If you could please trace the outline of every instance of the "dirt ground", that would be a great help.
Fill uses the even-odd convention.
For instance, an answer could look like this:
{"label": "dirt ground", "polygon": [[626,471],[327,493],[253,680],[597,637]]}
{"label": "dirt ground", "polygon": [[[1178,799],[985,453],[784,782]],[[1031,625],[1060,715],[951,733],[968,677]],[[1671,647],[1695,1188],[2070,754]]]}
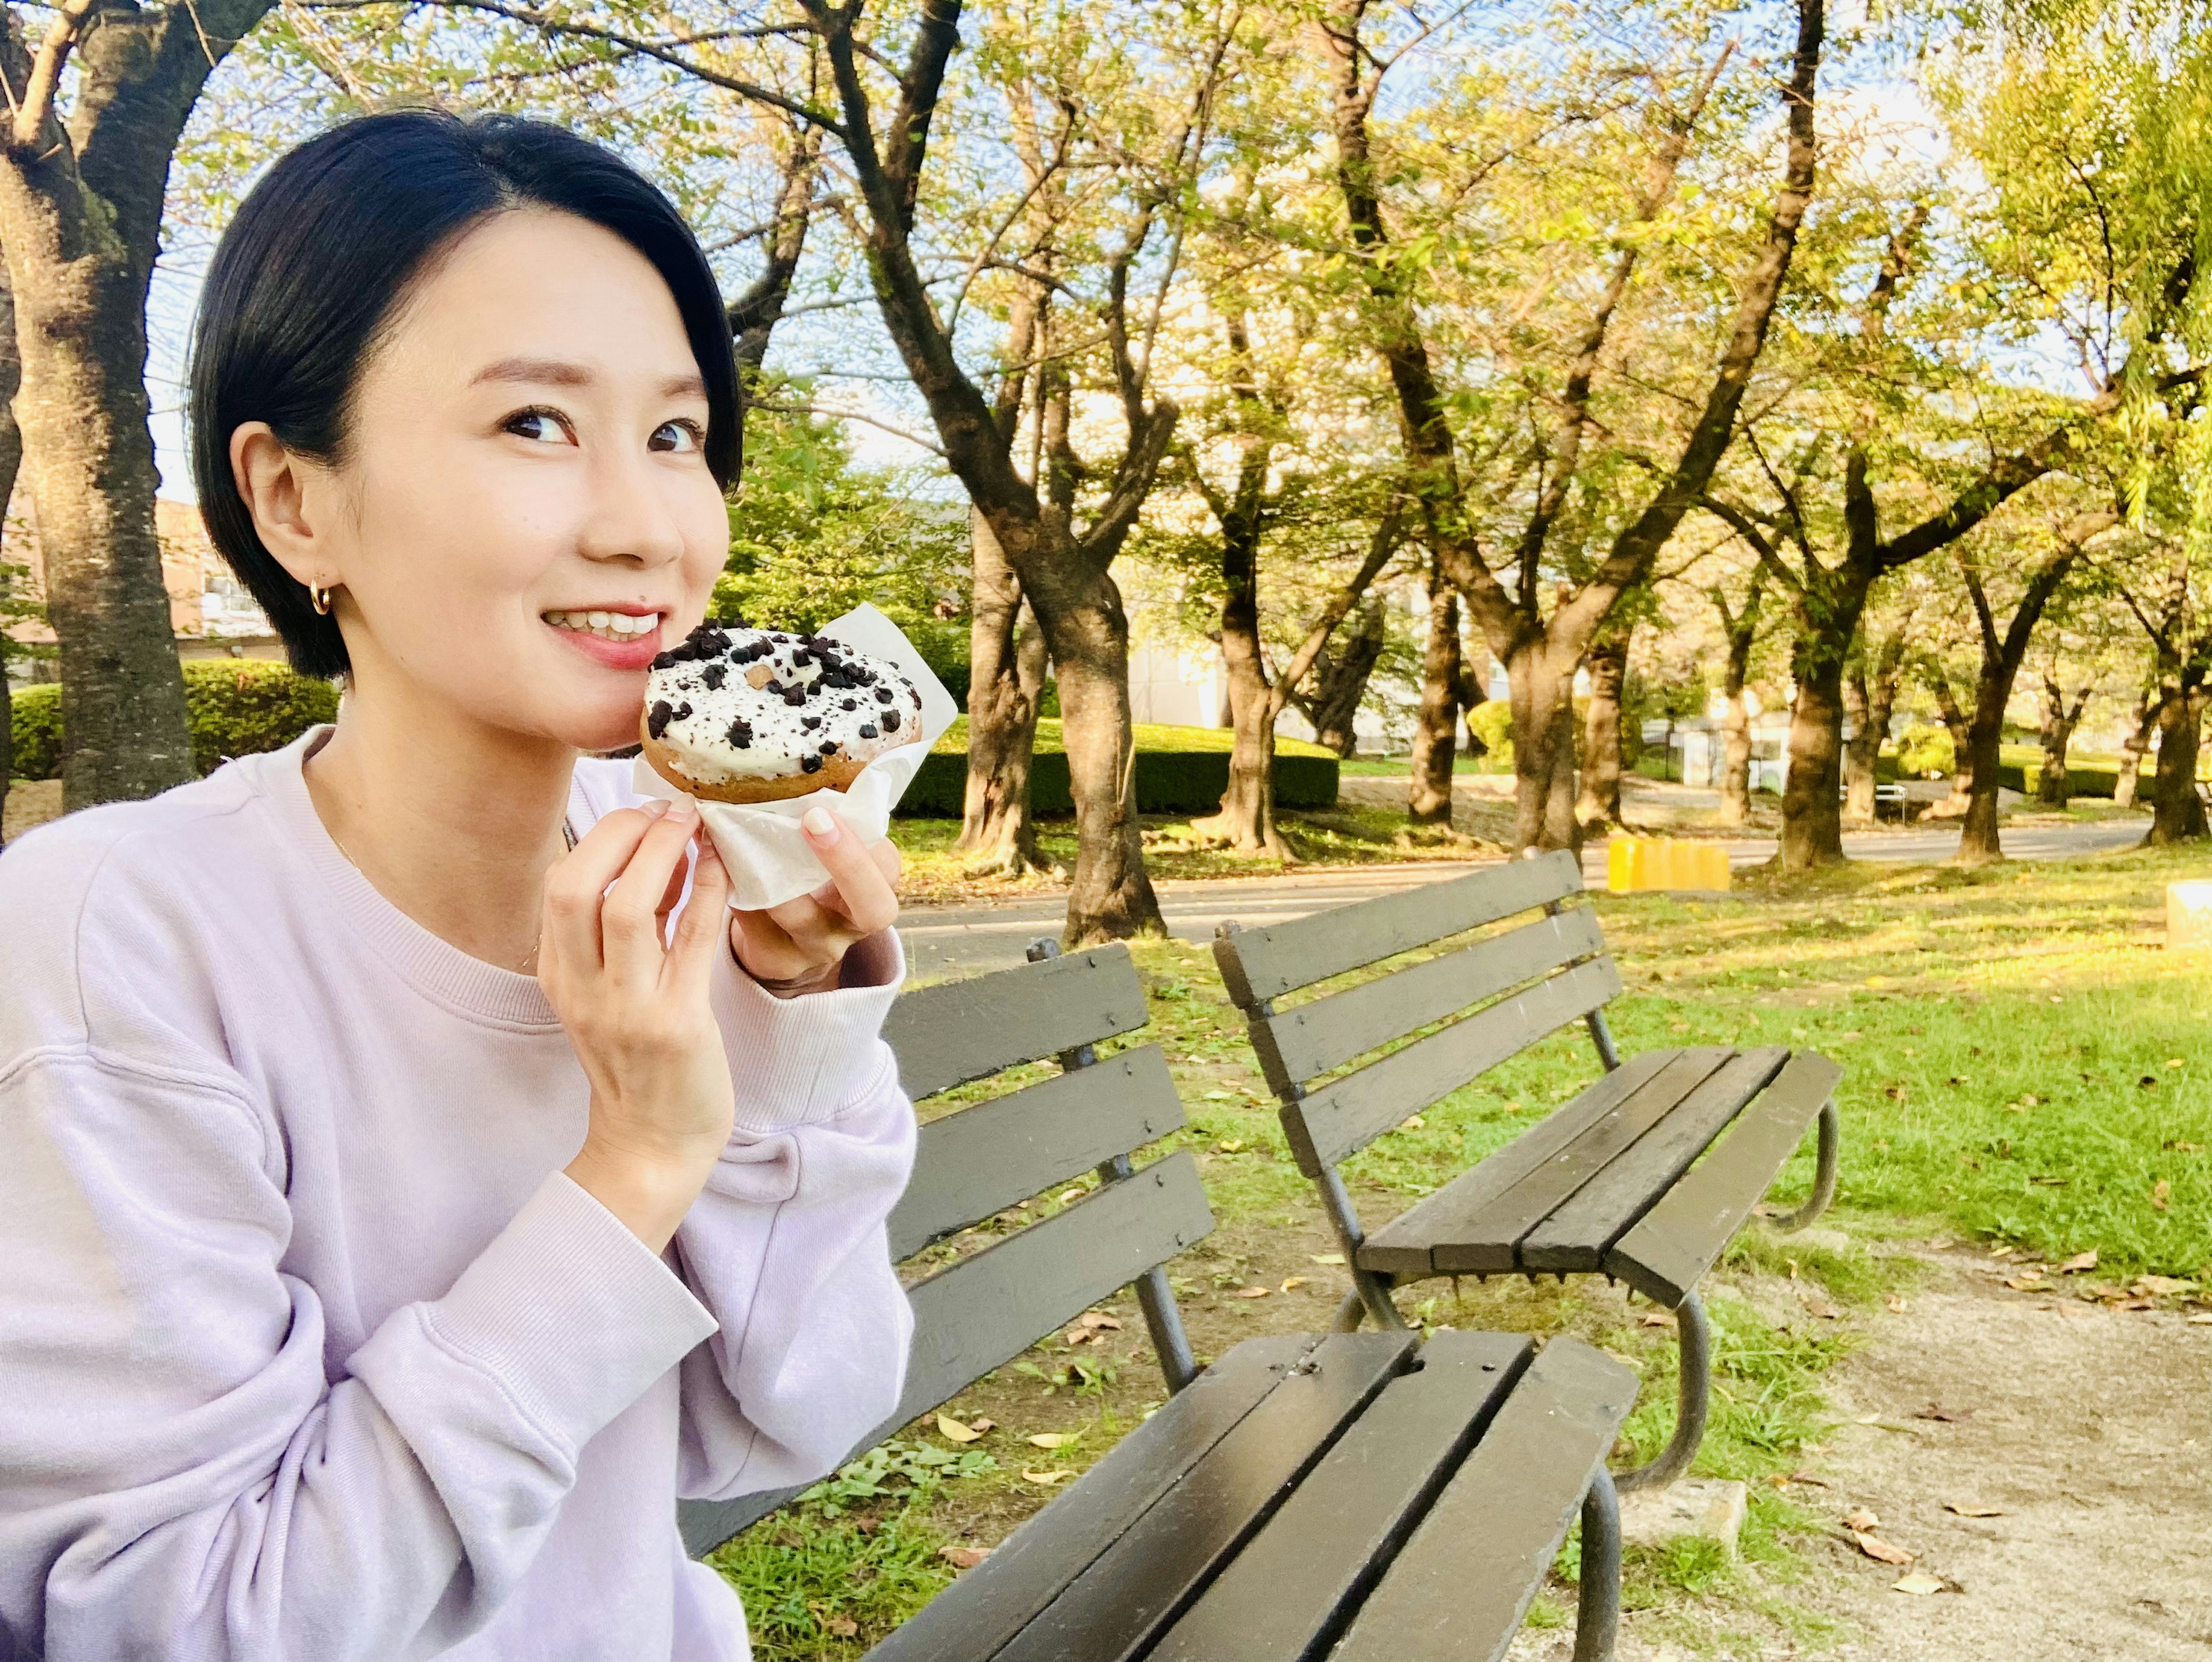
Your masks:
{"label": "dirt ground", "polygon": [[[1918,1252],[1934,1269],[1929,1284],[1872,1323],[1867,1344],[1824,1379],[1839,1427],[1826,1451],[1804,1470],[1828,1486],[1794,1488],[1807,1507],[1837,1520],[1832,1535],[1813,1543],[1811,1574],[1778,1592],[1784,1602],[1839,1624],[1832,1648],[1800,1649],[1778,1630],[1764,1655],[1827,1654],[1856,1662],[2198,1662],[2212,1658],[2212,1494],[2207,1494],[2207,1452],[2212,1442],[2212,1325],[2191,1324],[2178,1311],[2128,1311],[2003,1290],[2002,1269],[1972,1251]],[[1911,1568],[1942,1579],[1944,1591],[1918,1596],[1893,1590],[1905,1571],[1868,1558],[1846,1535],[1840,1520],[1861,1508],[1877,1517],[1876,1537],[1916,1554]],[[1632,1615],[1624,1625],[1620,1662],[1689,1662],[1696,1648],[1650,1637],[1647,1618]],[[1514,1662],[1563,1662],[1571,1636],[1525,1634]],[[1969,1519],[1946,1508],[1995,1509],[2000,1516]]]}
{"label": "dirt ground", "polygon": [[59,780],[32,782],[20,780],[12,782],[4,807],[4,825],[0,825],[0,839],[11,840],[23,832],[60,814],[62,785]]}

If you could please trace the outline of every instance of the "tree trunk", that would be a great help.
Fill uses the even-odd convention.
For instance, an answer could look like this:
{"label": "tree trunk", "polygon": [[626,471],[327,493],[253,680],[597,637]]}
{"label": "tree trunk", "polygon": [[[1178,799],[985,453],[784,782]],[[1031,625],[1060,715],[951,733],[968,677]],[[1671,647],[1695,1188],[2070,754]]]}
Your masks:
{"label": "tree trunk", "polygon": [[[156,482],[145,380],[145,308],[171,158],[207,74],[268,9],[269,0],[210,0],[197,7],[82,9],[46,37],[37,76],[14,8],[0,27],[0,67],[12,112],[0,174],[0,237],[17,313],[21,380],[14,402],[41,547],[48,617],[61,646],[64,807],[149,795],[194,776],[179,668],[162,577],[153,507]],[[65,43],[75,44],[75,94],[66,124],[53,103]]]}
{"label": "tree trunk", "polygon": [[1954,761],[1950,796],[1930,811],[1930,818],[1958,818],[1966,813],[1973,794],[1974,780],[1970,720],[1959,705],[1947,678],[1939,669],[1930,672],[1930,684],[1943,723],[1954,743]]}
{"label": "tree trunk", "polygon": [[2068,757],[2072,736],[2083,713],[2089,693],[2085,688],[2069,708],[2063,688],[2052,678],[2045,677],[2040,736],[2044,755],[2038,794],[2039,805],[2063,810],[2069,806],[2070,796]]}
{"label": "tree trunk", "polygon": [[1430,587],[1429,622],[1425,651],[1421,696],[1411,757],[1407,818],[1414,824],[1449,824],[1451,818],[1461,664],[1458,594],[1432,563]]}
{"label": "tree trunk", "polygon": [[2168,845],[2207,836],[2206,812],[2196,786],[2202,717],[2208,694],[2199,686],[2177,685],[2169,689],[2158,710],[2159,746],[2154,784],[2154,818],[2145,846]]}
{"label": "tree trunk", "polygon": [[2137,799],[2142,760],[2150,746],[2151,737],[2157,725],[2161,707],[2160,701],[2148,691],[2139,695],[2134,709],[2130,732],[2122,743],[2114,799],[2117,807],[2132,807]]}
{"label": "tree trunk", "polygon": [[1511,694],[1516,776],[1516,849],[1524,851],[1540,849],[1581,849],[1581,828],[1573,813],[1575,764],[1571,661],[1562,670],[1543,638],[1525,638],[1506,661]]}
{"label": "tree trunk", "polygon": [[1030,814],[1030,788],[1037,710],[1046,661],[1042,635],[1025,614],[1020,587],[987,521],[971,510],[972,611],[968,753],[963,827],[957,847],[969,855],[969,870],[1017,878],[1042,865]]}
{"label": "tree trunk", "polygon": [[[0,516],[3,516],[12,495],[21,456],[21,440],[11,403],[20,380],[20,359],[17,350],[13,301],[0,270]],[[0,826],[3,826],[6,803],[12,774],[12,703],[7,673],[11,648],[3,633],[0,635]],[[0,631],[14,616],[10,605],[9,549],[0,545]],[[0,831],[0,845],[4,845],[4,831]]]}
{"label": "tree trunk", "polygon": [[1586,833],[1596,826],[1620,824],[1623,761],[1621,701],[1631,643],[1630,631],[1607,635],[1591,648],[1587,660],[1591,685],[1583,732],[1582,788],[1575,814]]}
{"label": "tree trunk", "polygon": [[1293,855],[1275,826],[1272,775],[1274,755],[1274,721],[1282,701],[1269,685],[1262,657],[1257,596],[1258,514],[1232,512],[1224,518],[1222,567],[1224,583],[1220,640],[1233,732],[1228,783],[1216,814],[1193,823],[1193,832],[1240,850],[1288,861]]}
{"label": "tree trunk", "polygon": [[1960,776],[1968,781],[1968,798],[1956,860],[1961,864],[1977,865],[2002,859],[1999,827],[1999,768],[2003,717],[2017,667],[2015,663],[1985,664],[1978,679],[1975,707],[1966,723],[1966,740]]}
{"label": "tree trunk", "polygon": [[1778,861],[1784,873],[1796,873],[1843,861],[1839,804],[1843,666],[1850,636],[1847,629],[1839,641],[1832,630],[1801,637],[1793,654],[1796,695],[1793,704]]}
{"label": "tree trunk", "polygon": [[1866,741],[1873,730],[1870,720],[1870,692],[1863,662],[1850,666],[1840,684],[1846,721],[1853,730],[1843,741],[1842,768],[1844,801],[1840,817],[1845,824],[1867,825],[1875,819],[1875,758]]}
{"label": "tree trunk", "polygon": [[1360,609],[1355,626],[1343,639],[1339,651],[1318,659],[1314,673],[1315,690],[1303,708],[1316,733],[1316,742],[1349,759],[1358,746],[1355,721],[1371,675],[1388,642],[1387,618],[1382,597],[1376,595]]}
{"label": "tree trunk", "polygon": [[1725,825],[1741,825],[1750,821],[1750,776],[1753,744],[1749,715],[1741,679],[1732,675],[1724,689],[1723,726],[1723,772],[1718,822]]}

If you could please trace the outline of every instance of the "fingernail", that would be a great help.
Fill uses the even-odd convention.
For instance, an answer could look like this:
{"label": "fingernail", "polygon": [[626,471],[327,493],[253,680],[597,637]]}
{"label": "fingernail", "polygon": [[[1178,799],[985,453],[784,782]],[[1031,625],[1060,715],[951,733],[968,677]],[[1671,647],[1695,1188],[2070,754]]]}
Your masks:
{"label": "fingernail", "polygon": [[651,798],[641,805],[641,811],[647,819],[657,819],[668,811],[672,805],[668,799]]}
{"label": "fingernail", "polygon": [[668,813],[672,820],[680,823],[688,823],[698,816],[697,804],[688,799],[672,803]]}
{"label": "fingernail", "polygon": [[838,836],[838,829],[836,820],[824,808],[818,806],[809,809],[802,818],[802,824],[808,835],[815,841],[826,846],[834,844]]}

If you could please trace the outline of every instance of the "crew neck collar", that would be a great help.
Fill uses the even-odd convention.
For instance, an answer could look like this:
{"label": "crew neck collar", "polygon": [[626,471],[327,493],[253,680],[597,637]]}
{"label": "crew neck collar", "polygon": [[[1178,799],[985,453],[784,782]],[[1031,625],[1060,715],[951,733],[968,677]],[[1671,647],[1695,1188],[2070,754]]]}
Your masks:
{"label": "crew neck collar", "polygon": [[[404,979],[426,995],[469,1017],[490,1024],[531,1030],[559,1028],[559,1019],[537,978],[476,958],[428,930],[383,895],[339,849],[315,809],[304,779],[304,765],[335,731],[325,723],[311,728],[294,743],[265,757],[264,792],[295,845],[302,852],[323,891],[360,936]],[[571,812],[575,812],[575,787],[571,785]]]}

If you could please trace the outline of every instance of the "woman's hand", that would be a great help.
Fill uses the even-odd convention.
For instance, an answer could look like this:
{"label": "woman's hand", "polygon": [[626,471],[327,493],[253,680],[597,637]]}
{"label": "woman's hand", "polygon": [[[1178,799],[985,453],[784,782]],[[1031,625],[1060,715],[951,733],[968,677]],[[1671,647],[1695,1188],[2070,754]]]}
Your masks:
{"label": "woman's hand", "polygon": [[864,846],[831,811],[817,805],[801,818],[802,830],[830,879],[810,894],[761,911],[737,911],[732,916],[730,939],[739,962],[769,992],[786,997],[836,987],[843,955],[854,943],[895,923],[899,910],[895,886],[901,865],[898,853],[887,838]]}
{"label": "woman's hand", "polygon": [[656,801],[607,814],[550,872],[546,881],[538,977],[591,1083],[590,1120],[585,1143],[567,1172],[658,1252],[700,1191],[730,1135],[734,1111],[733,1086],[720,1034],[709,1007],[708,983],[728,892],[728,878],[709,839],[700,836],[690,900],[672,934],[666,923],[684,890],[686,850],[701,827],[696,806]]}

